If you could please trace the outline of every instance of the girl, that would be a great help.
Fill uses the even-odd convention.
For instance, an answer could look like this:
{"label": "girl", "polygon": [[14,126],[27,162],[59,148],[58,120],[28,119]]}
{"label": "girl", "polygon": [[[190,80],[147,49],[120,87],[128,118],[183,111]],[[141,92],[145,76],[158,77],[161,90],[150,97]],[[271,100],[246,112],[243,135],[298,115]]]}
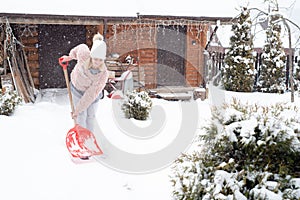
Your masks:
{"label": "girl", "polygon": [[97,104],[99,100],[103,98],[103,90],[105,86],[108,79],[108,73],[107,68],[104,62],[106,55],[106,44],[103,40],[103,36],[99,33],[93,36],[93,45],[90,51],[86,44],[81,44],[75,47],[70,51],[69,56],[65,55],[61,57],[63,62],[69,61],[73,59],[77,60],[77,63],[71,73],[71,84],[70,84],[72,96],[73,96],[75,110],[72,114],[72,118],[76,120],[79,125],[93,132],[94,128],[95,115],[97,108]]}

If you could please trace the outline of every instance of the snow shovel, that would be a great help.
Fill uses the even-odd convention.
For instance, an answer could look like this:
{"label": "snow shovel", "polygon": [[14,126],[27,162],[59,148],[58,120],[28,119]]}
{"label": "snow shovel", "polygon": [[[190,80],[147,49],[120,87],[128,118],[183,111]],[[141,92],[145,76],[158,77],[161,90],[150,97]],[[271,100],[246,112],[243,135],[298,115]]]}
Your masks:
{"label": "snow shovel", "polygon": [[[69,130],[66,136],[66,145],[71,155],[76,158],[86,158],[92,156],[98,155],[102,155],[103,153],[102,151],[98,145],[95,137],[94,134],[87,129],[84,128],[78,124],[77,123],[76,119],[74,119],[74,124],[75,126]],[[69,99],[71,107],[72,112],[73,114],[75,110],[72,97],[72,94],[70,90],[69,80],[67,70],[68,62],[63,62],[63,58],[59,58],[59,63],[63,69],[65,79],[68,92]]]}

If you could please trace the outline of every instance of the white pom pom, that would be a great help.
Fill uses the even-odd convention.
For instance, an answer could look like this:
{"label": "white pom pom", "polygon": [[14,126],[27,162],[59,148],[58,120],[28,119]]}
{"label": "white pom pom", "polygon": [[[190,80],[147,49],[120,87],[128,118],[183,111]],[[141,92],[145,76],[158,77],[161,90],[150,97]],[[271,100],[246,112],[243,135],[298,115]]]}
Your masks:
{"label": "white pom pom", "polygon": [[93,38],[93,42],[97,40],[103,41],[103,37],[100,33],[96,33],[98,34],[95,34]]}

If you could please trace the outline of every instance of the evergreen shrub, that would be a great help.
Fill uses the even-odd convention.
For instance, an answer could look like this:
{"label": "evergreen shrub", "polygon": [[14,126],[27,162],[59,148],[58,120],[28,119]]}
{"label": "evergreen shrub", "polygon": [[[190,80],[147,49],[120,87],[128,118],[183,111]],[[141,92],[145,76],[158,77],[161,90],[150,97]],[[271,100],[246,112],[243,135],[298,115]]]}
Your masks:
{"label": "evergreen shrub", "polygon": [[175,199],[187,200],[230,199],[248,200],[267,199],[286,199],[293,200],[300,199],[300,117],[299,108],[293,105],[281,103],[267,106],[243,104],[235,99],[230,104],[226,104],[221,108],[213,109],[211,123],[206,127],[204,127],[204,133],[199,136],[199,145],[198,150],[185,154],[178,158],[172,168],[173,171],[171,180],[174,184],[173,192]]}
{"label": "evergreen shrub", "polygon": [[152,106],[152,101],[147,92],[144,91],[138,92],[135,90],[131,92],[129,92],[127,93],[123,103],[122,105],[122,109],[124,113],[126,118],[133,118],[139,120],[146,120],[149,116]]}
{"label": "evergreen shrub", "polygon": [[16,91],[12,90],[11,91],[7,91],[2,93],[0,93],[0,115],[6,115],[8,116],[12,114],[16,107],[17,106],[22,102],[22,98],[18,95]]}

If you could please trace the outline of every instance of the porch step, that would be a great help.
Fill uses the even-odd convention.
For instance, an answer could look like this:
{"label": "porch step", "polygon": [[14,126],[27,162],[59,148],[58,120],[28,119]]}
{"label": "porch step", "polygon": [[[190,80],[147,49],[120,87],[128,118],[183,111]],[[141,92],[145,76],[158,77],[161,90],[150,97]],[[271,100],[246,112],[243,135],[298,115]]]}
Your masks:
{"label": "porch step", "polygon": [[194,87],[187,87],[175,86],[171,87],[163,87],[152,89],[150,90],[150,94],[152,97],[161,98],[167,100],[171,100],[175,101],[179,100],[186,101],[190,100],[193,98],[194,100],[200,98],[203,100],[206,98],[206,92],[204,88]]}
{"label": "porch step", "polygon": [[192,93],[157,93],[156,96],[157,98],[161,98],[167,100],[177,101],[179,100],[183,101],[187,101],[191,99],[193,95]]}
{"label": "porch step", "polygon": [[183,93],[192,92],[199,87],[191,87],[175,86],[166,86],[164,87],[160,87],[153,89],[150,90],[157,93]]}

